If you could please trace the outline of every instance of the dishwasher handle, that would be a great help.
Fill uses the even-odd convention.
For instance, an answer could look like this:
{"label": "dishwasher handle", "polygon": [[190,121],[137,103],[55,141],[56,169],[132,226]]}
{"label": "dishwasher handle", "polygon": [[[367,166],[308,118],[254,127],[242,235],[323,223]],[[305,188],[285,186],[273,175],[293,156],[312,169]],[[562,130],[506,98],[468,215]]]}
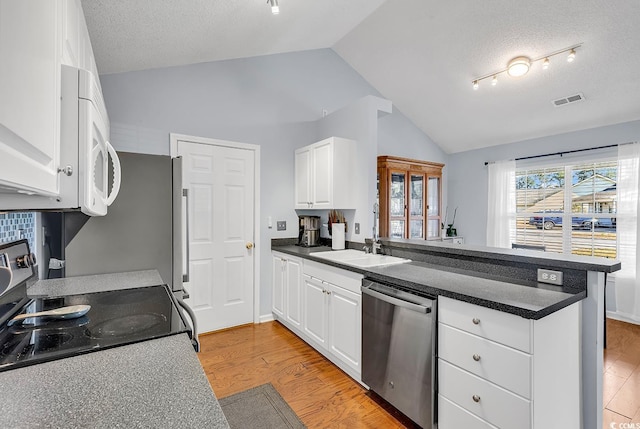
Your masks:
{"label": "dishwasher handle", "polygon": [[393,305],[411,310],[420,313],[427,314],[432,312],[432,308],[400,299],[386,294],[380,291],[376,290],[373,284],[367,287],[362,287],[362,293],[363,293]]}

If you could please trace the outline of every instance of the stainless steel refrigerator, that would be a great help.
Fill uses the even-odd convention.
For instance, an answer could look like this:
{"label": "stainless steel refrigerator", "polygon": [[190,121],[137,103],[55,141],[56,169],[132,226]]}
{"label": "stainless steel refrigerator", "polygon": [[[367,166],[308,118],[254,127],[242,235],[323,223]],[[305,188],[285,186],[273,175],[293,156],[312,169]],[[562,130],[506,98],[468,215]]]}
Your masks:
{"label": "stainless steel refrigerator", "polygon": [[184,260],[182,214],[182,158],[173,158],[166,156],[119,152],[122,171],[121,188],[119,195],[110,207],[105,217],[89,217],[79,212],[53,213],[41,213],[44,236],[44,266],[49,267],[48,257],[65,260],[65,269],[45,269],[45,276],[50,278],[156,269],[164,281],[176,292],[183,290],[183,272]]}

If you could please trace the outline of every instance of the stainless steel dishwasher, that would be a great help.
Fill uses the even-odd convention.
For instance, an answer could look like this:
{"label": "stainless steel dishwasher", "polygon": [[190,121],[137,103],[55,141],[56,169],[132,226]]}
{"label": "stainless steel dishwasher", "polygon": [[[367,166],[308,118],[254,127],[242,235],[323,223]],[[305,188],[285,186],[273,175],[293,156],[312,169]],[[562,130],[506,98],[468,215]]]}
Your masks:
{"label": "stainless steel dishwasher", "polygon": [[420,426],[424,428],[432,428],[435,421],[435,342],[436,312],[435,299],[423,298],[365,278],[362,287],[362,380],[372,390]]}

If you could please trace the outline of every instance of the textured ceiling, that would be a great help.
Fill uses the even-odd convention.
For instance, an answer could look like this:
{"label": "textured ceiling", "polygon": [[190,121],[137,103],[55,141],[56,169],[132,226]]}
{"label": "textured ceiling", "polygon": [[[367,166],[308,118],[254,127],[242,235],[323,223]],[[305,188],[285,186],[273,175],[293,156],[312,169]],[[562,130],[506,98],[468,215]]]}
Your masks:
{"label": "textured ceiling", "polygon": [[237,58],[330,47],[385,1],[382,0],[279,0],[281,13],[273,17],[270,7],[265,0],[81,0],[94,51],[99,72],[103,74]]}
{"label": "textured ceiling", "polygon": [[[433,0],[280,0],[282,14],[273,17],[265,0],[82,0],[100,73],[110,73],[311,49],[331,47],[382,94],[447,152],[451,153],[583,129],[640,119],[640,0],[598,1],[594,0],[530,1],[499,0],[438,2]],[[537,63],[526,76],[516,79],[501,75],[497,86],[492,87],[486,79],[475,92],[470,80],[505,68],[510,59],[522,55],[534,58],[582,42],[574,63],[570,64],[560,56],[552,58],[551,67],[544,72]],[[582,92],[586,101],[555,108],[552,100]]]}
{"label": "textured ceiling", "polygon": [[[365,78],[447,152],[456,152],[633,120],[640,117],[640,0],[622,0],[611,2],[589,0],[529,1],[498,0],[472,1],[389,0],[334,46],[335,50]],[[578,43],[583,43],[573,63],[568,64],[564,56],[553,57],[548,71],[535,64],[527,75],[518,79],[500,75],[497,86],[492,87],[489,80],[482,81],[476,92],[470,83],[473,79],[505,68],[510,59],[523,55],[533,59]],[[584,93],[585,101],[555,108],[551,100],[579,93]]]}

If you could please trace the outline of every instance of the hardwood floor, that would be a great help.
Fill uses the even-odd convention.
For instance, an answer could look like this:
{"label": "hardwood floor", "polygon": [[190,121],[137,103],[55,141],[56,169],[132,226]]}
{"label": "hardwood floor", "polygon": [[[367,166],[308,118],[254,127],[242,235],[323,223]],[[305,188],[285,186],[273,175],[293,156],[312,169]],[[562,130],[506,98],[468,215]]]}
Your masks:
{"label": "hardwood floor", "polygon": [[[388,407],[317,352],[276,321],[257,325],[248,325],[201,336],[201,350],[199,358],[217,397],[222,398],[270,381],[308,428],[414,428],[413,424],[405,417]],[[604,355],[603,428],[610,428],[612,423],[640,423],[640,326],[607,319],[607,348]]]}
{"label": "hardwood floor", "polygon": [[607,348],[604,355],[603,402],[605,408],[603,417],[604,423],[602,428],[619,427],[618,425],[611,426],[611,423],[635,423],[640,425],[640,326],[611,319],[607,319]]}
{"label": "hardwood floor", "polygon": [[403,416],[380,405],[376,398],[320,354],[288,330],[278,322],[270,322],[258,325],[248,325],[201,336],[201,350],[199,358],[216,396],[222,398],[268,382],[272,384],[308,428],[413,428],[413,424]]}

